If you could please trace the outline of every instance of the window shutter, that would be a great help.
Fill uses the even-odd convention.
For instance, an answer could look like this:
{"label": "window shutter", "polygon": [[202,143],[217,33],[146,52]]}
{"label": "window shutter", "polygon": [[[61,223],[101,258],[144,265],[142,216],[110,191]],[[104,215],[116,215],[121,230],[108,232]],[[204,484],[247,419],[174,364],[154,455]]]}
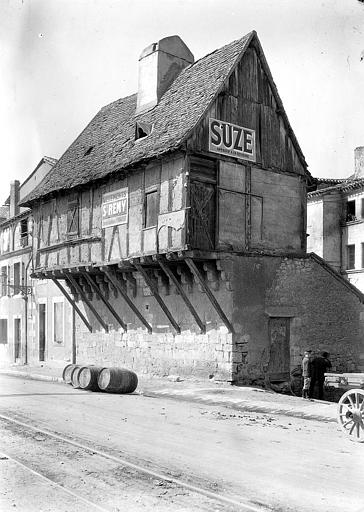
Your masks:
{"label": "window shutter", "polygon": [[68,202],[67,228],[67,233],[70,234],[78,234],[79,232],[79,204],[78,199],[75,199]]}

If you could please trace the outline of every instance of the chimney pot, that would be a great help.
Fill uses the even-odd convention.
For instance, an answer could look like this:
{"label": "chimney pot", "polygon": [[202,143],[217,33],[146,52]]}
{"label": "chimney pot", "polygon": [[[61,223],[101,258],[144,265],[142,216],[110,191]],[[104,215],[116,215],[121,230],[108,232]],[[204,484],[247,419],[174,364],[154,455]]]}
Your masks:
{"label": "chimney pot", "polygon": [[15,217],[19,212],[19,202],[20,186],[20,182],[17,180],[15,180],[10,183],[10,205],[9,214],[10,218]]}
{"label": "chimney pot", "polygon": [[359,147],[355,148],[354,152],[355,164],[355,170],[354,174],[355,178],[363,178],[364,176],[364,146]]}

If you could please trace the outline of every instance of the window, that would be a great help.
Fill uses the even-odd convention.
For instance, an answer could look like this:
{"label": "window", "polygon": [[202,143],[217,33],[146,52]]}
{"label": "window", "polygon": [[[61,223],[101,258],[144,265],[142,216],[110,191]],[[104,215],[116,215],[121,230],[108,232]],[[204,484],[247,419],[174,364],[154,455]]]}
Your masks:
{"label": "window", "polygon": [[0,319],[0,344],[7,344],[8,342],[8,323],[7,319]]}
{"label": "window", "polygon": [[152,124],[143,122],[137,122],[135,128],[135,140],[137,140],[143,138],[147,136],[152,132],[153,126]]}
{"label": "window", "polygon": [[355,200],[351,200],[353,201],[348,201],[346,207],[346,221],[348,222],[357,220],[356,217],[356,211],[355,204]]}
{"label": "window", "polygon": [[144,227],[147,228],[152,227],[157,225],[158,213],[158,194],[157,190],[154,190],[145,194],[145,212]]}
{"label": "window", "polygon": [[69,199],[68,203],[67,224],[67,235],[77,235],[79,232],[79,202],[77,196],[73,196],[73,197]]}
{"label": "window", "polygon": [[18,294],[20,291],[20,263],[15,263],[14,266],[14,272],[13,291],[14,295]]}
{"label": "window", "polygon": [[5,267],[1,267],[1,296],[6,296],[8,292],[8,288],[7,284],[8,276],[7,266],[3,266]]}
{"label": "window", "polygon": [[84,156],[88,156],[93,150],[94,146],[91,146],[85,151]]}
{"label": "window", "polygon": [[64,318],[63,309],[64,305],[63,302],[54,302],[53,307],[53,342],[57,344],[63,344]]}
{"label": "window", "polygon": [[347,269],[354,269],[355,267],[355,245],[348,245],[347,248]]}
{"label": "window", "polygon": [[22,247],[26,247],[28,244],[28,219],[22,219],[20,225],[20,243]]}

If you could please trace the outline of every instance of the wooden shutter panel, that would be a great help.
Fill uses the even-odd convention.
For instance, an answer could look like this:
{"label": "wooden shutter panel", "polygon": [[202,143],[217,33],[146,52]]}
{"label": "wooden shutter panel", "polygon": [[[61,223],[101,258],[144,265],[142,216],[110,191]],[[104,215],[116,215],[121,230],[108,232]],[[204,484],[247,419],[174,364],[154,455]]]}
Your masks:
{"label": "wooden shutter panel", "polygon": [[78,234],[79,232],[79,204],[78,199],[77,199],[68,202],[67,226],[67,233],[70,234]]}

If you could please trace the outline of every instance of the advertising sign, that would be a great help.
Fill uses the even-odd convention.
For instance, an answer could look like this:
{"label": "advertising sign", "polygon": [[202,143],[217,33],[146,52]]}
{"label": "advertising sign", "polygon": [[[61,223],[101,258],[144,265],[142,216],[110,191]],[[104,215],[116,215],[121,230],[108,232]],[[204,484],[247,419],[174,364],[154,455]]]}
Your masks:
{"label": "advertising sign", "polygon": [[253,130],[225,122],[210,118],[209,121],[209,151],[255,162],[256,160],[255,131]]}
{"label": "advertising sign", "polygon": [[123,224],[127,223],[128,217],[128,188],[125,188],[103,194],[102,199],[102,228]]}

